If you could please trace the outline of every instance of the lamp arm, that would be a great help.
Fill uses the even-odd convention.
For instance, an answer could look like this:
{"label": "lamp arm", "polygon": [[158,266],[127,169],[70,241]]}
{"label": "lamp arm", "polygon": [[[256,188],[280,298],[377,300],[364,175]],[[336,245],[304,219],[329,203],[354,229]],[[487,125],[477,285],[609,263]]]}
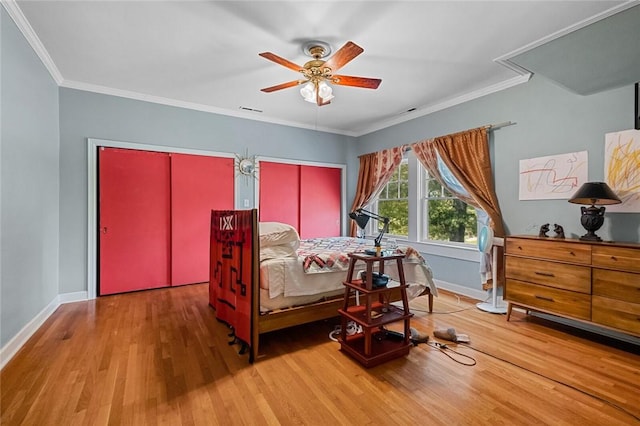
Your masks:
{"label": "lamp arm", "polygon": [[374,242],[374,246],[376,247],[380,247],[383,236],[387,231],[388,233],[389,223],[389,218],[383,217],[382,219],[378,219],[383,222],[383,226],[382,229],[379,234],[375,239]]}
{"label": "lamp arm", "polygon": [[388,232],[390,219],[387,217],[382,216],[361,208],[356,210],[357,215],[363,215],[376,220],[383,223],[382,229],[380,231],[379,235],[374,239],[375,247],[380,247],[382,239],[384,234]]}
{"label": "lamp arm", "polygon": [[388,226],[389,218],[382,216],[379,215],[375,213],[368,211],[364,209],[357,209],[356,212],[363,214],[364,214],[369,217],[377,220],[382,221]]}

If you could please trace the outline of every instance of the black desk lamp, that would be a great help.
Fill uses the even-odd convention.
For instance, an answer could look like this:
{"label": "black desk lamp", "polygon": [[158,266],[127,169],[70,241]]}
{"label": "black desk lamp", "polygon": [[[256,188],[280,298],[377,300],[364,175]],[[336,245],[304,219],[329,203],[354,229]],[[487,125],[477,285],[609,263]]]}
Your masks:
{"label": "black desk lamp", "polygon": [[580,240],[591,241],[603,241],[594,233],[604,224],[604,219],[605,207],[596,207],[596,205],[606,205],[619,204],[622,202],[608,185],[603,182],[587,182],[582,185],[569,201],[570,203],[592,205],[589,207],[581,207],[581,224],[588,232],[584,235],[580,237]]}
{"label": "black desk lamp", "polygon": [[[375,238],[374,243],[375,249],[375,254],[379,256],[381,251],[381,242],[384,234],[388,232],[390,219],[387,217],[381,216],[375,213],[367,211],[363,209],[358,209],[348,215],[349,217],[355,221],[360,228],[364,230],[368,222],[371,218],[383,223],[382,228],[379,228],[379,235]],[[373,254],[366,251],[364,252],[368,254]]]}

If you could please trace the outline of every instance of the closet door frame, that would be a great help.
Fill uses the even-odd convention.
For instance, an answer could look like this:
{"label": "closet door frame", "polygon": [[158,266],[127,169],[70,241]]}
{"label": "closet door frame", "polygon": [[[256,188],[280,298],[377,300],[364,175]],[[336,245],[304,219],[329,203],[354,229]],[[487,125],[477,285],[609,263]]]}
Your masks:
{"label": "closet door frame", "polygon": [[[199,155],[236,159],[236,154],[231,153],[193,149],[170,146],[153,145],[91,138],[87,138],[88,169],[87,174],[88,178],[87,209],[88,214],[87,219],[87,298],[91,300],[97,298],[98,249],[98,196],[98,148],[103,147],[131,149],[136,150]],[[237,185],[234,185],[234,204],[236,204],[237,192]]]}
{"label": "closet door frame", "polygon": [[[341,216],[341,226],[340,224],[341,235],[346,236],[347,234],[347,219],[346,190],[346,164],[332,163],[318,162],[298,160],[287,159],[263,156],[256,156],[256,177],[259,183],[260,165],[260,161],[297,165],[336,168],[341,169],[341,206],[340,210]],[[259,207],[260,196],[259,198],[260,185],[256,183],[254,194],[254,205]]]}

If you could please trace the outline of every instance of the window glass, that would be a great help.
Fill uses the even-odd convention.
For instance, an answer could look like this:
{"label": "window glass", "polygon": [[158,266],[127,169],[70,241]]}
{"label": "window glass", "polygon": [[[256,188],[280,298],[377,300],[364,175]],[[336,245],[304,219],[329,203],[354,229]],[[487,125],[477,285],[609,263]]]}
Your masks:
{"label": "window glass", "polygon": [[[378,198],[377,205],[377,214],[386,217],[390,219],[388,234],[400,236],[408,236],[409,222],[409,214],[408,192],[409,188],[408,177],[408,165],[406,160],[403,160],[390,179]],[[378,228],[374,225],[374,231]]]}
{"label": "window glass", "polygon": [[425,180],[424,188],[428,188],[422,196],[423,213],[424,233],[423,239],[460,243],[475,244],[477,237],[477,218],[475,208],[458,199],[435,179],[430,177],[427,171],[423,169],[422,174]]}
{"label": "window glass", "polygon": [[[411,240],[447,242],[457,245],[464,244],[477,244],[477,222],[476,209],[460,200],[436,180],[428,176],[428,173],[411,152],[407,155],[381,192],[376,201],[370,205],[370,210],[390,220],[388,235],[403,237]],[[438,167],[446,177],[447,185],[451,184],[455,191],[464,192],[464,190],[441,160]],[[367,235],[376,236],[383,223],[371,219],[367,229]]]}

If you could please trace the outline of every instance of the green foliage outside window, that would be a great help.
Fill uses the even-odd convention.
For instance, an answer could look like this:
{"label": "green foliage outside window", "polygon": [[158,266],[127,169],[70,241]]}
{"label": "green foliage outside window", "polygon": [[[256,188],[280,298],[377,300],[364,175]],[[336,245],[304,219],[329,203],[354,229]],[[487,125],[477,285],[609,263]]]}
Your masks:
{"label": "green foliage outside window", "polygon": [[428,239],[443,241],[474,243],[477,232],[477,218],[475,208],[458,199],[438,182],[437,180],[427,177],[426,187],[428,191],[425,197],[425,211],[428,212]]}
{"label": "green foliage outside window", "polygon": [[409,194],[408,171],[408,165],[405,160],[400,165],[381,193],[378,198],[377,210],[379,215],[390,218],[389,229],[389,235],[408,236],[408,228],[409,224],[408,213],[408,198]]}
{"label": "green foliage outside window", "polygon": [[408,228],[409,224],[408,213],[408,200],[390,200],[386,201],[378,201],[378,214],[390,218],[389,229],[389,235],[408,236]]}
{"label": "green foliage outside window", "polygon": [[434,240],[471,243],[476,239],[477,219],[475,209],[458,199],[453,198],[451,199],[429,200],[428,203],[429,219],[428,226],[428,233],[429,239]]}
{"label": "green foliage outside window", "polygon": [[[477,235],[477,219],[475,209],[457,198],[436,180],[429,178],[425,170],[423,185],[422,203],[424,238],[431,240],[466,243],[471,244],[475,243]],[[408,165],[405,160],[396,171],[378,197],[377,212],[380,216],[390,217],[390,221],[388,234],[402,236],[409,236],[409,180]]]}

